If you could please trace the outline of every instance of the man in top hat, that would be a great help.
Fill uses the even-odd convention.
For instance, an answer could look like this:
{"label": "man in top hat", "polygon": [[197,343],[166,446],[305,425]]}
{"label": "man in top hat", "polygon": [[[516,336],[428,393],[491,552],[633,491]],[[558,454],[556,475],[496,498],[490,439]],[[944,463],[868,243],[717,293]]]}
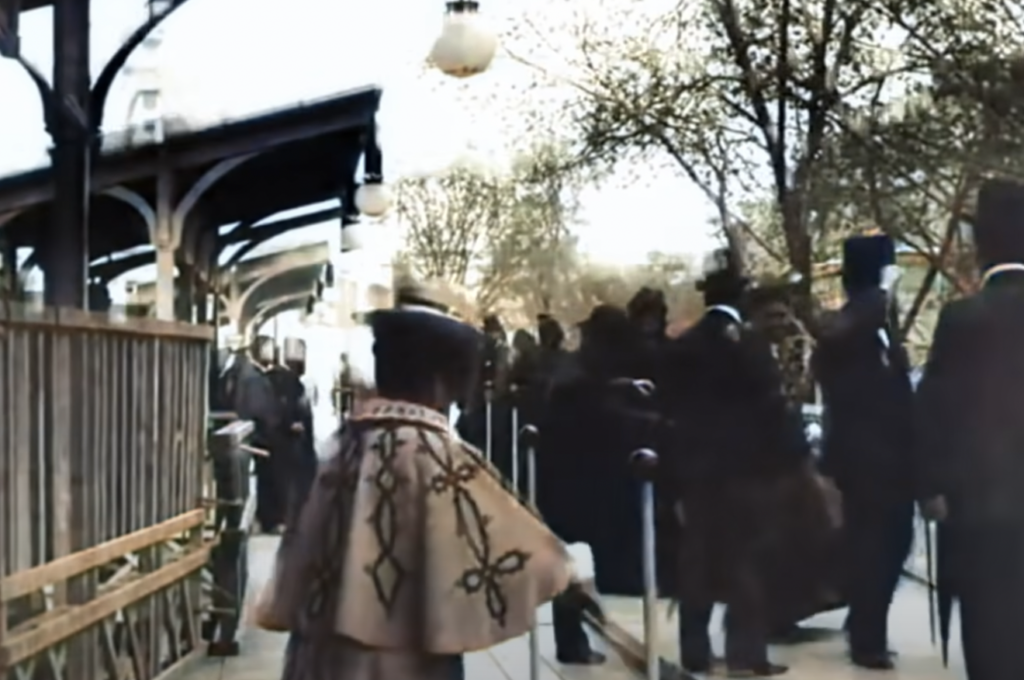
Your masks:
{"label": "man in top hat", "polygon": [[708,627],[715,602],[726,603],[726,664],[732,677],[776,676],[788,670],[768,660],[767,575],[764,566],[779,513],[774,492],[776,482],[805,468],[810,458],[799,415],[786,407],[779,370],[767,342],[747,326],[743,311],[748,282],[732,249],[714,251],[705,264],[705,277],[700,283],[707,311],[701,320],[673,342],[669,363],[672,368],[659,388],[675,424],[673,442],[666,456],[665,496],[673,500],[677,529],[677,568],[672,582],[680,602],[680,640],[682,664],[691,672],[709,672],[713,661]]}
{"label": "man in top hat", "polygon": [[913,393],[909,373],[909,361],[893,318],[895,283],[898,279],[894,241],[883,234],[848,238],[843,247],[842,281],[848,301],[838,312],[823,321],[811,364],[824,398],[826,421],[820,469],[841,492],[847,554],[849,615],[847,622],[850,657],[855,666],[884,671],[894,667],[887,640],[888,613],[913,537],[914,506],[913,423]]}
{"label": "man in top hat", "polygon": [[508,492],[498,474],[476,450],[452,436],[447,417],[451,405],[469,389],[479,363],[482,335],[478,330],[451,317],[426,288],[398,290],[395,308],[371,314],[377,397],[361,403],[337,439],[338,452],[322,466],[299,523],[287,531],[279,553],[273,584],[259,607],[258,620],[263,627],[291,631],[283,676],[284,680],[464,680],[462,654],[490,647],[528,632],[540,606],[568,587],[572,566],[564,546],[532,509]]}
{"label": "man in top hat", "polygon": [[938,578],[944,641],[947,634],[951,596],[958,597],[966,671],[970,680],[1016,680],[1024,667],[1024,651],[1019,632],[1024,626],[1024,402],[1020,397],[1024,371],[1024,185],[1012,180],[987,180],[980,188],[973,228],[977,259],[983,273],[981,289],[974,295],[946,304],[941,311],[924,374],[918,387],[916,449],[922,475],[920,491],[926,516],[940,520]]}

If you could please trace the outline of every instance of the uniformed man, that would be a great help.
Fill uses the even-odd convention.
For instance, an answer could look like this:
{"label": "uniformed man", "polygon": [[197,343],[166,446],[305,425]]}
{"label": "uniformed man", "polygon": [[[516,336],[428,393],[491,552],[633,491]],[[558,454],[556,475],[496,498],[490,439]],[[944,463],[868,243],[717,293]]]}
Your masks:
{"label": "uniformed man", "polygon": [[786,406],[779,370],[766,341],[748,328],[742,311],[748,283],[732,250],[724,249],[713,252],[705,265],[705,277],[699,284],[708,310],[699,322],[672,343],[669,364],[672,368],[659,388],[675,422],[674,446],[664,458],[670,475],[663,486],[665,493],[678,500],[674,513],[678,521],[678,569],[674,582],[680,602],[680,642],[683,665],[691,672],[708,672],[713,664],[708,626],[715,601],[727,604],[725,653],[729,674],[735,677],[775,676],[788,670],[768,660],[765,561],[772,544],[772,530],[780,515],[774,487],[809,464],[810,456],[798,415]]}
{"label": "uniformed man", "polygon": [[[1019,396],[1024,380],[1024,233],[1024,184],[995,178],[981,185],[973,227],[977,258],[983,275],[980,292],[947,304],[940,313],[924,375],[918,387],[916,446],[926,516],[942,520],[939,536],[939,583],[943,600],[954,594],[959,600],[963,650],[969,680],[1016,680],[1024,667],[1024,648],[1019,637],[1024,624],[1024,402]],[[941,602],[945,621],[948,627],[949,602]]]}
{"label": "uniformed man", "polygon": [[889,609],[912,543],[914,514],[913,399],[908,359],[897,328],[891,323],[894,287],[897,276],[894,241],[886,235],[851,237],[843,246],[842,281],[848,300],[841,310],[823,321],[811,364],[824,400],[826,425],[820,469],[841,492],[847,548],[849,616],[847,622],[850,656],[854,665],[873,670],[891,670],[893,661],[887,645],[887,625]]}

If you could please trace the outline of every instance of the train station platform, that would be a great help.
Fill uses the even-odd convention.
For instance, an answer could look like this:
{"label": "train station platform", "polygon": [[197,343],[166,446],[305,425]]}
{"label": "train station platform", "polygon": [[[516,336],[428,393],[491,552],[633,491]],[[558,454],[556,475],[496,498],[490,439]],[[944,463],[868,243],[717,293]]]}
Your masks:
{"label": "train station platform", "polygon": [[[774,650],[774,660],[790,665],[790,672],[782,677],[788,680],[864,680],[883,678],[898,680],[961,680],[965,678],[957,643],[951,650],[951,669],[943,669],[938,650],[930,641],[927,597],[925,589],[916,583],[906,582],[900,591],[890,617],[890,636],[893,649],[899,653],[898,670],[887,673],[864,671],[853,668],[845,659],[841,631],[843,612],[822,615],[808,622],[820,640]],[[280,678],[287,638],[285,634],[272,633],[249,627],[241,637],[241,656],[225,659],[200,659],[183,678],[190,680],[276,680]],[[469,655],[466,660],[466,680],[529,680],[528,642],[524,636],[490,650]],[[569,667],[559,665],[554,659],[554,641],[549,617],[545,611],[541,619],[542,680],[636,680],[634,676],[612,656],[605,665],[597,667]],[[270,575],[278,539],[271,537],[255,537],[250,544],[251,599]],[[606,605],[616,621],[639,636],[642,630],[641,601],[623,598],[607,598]],[[665,658],[677,659],[674,619],[669,620],[667,602],[660,620],[660,647]],[[954,640],[960,636],[954,622]],[[716,643],[721,650],[720,635]]]}

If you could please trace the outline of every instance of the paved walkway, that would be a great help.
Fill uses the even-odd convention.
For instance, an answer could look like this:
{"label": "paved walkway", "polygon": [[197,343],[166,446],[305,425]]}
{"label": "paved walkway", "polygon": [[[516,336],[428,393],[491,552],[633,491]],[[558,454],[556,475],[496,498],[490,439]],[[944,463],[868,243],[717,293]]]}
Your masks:
{"label": "paved walkway", "polygon": [[[903,586],[891,614],[890,622],[892,646],[901,654],[897,672],[883,674],[856,670],[845,663],[842,638],[837,634],[842,622],[842,613],[824,615],[808,623],[822,630],[822,641],[774,650],[775,659],[792,666],[786,680],[864,680],[886,678],[897,680],[964,680],[958,645],[952,651],[954,662],[952,670],[943,669],[937,652],[930,643],[927,600],[924,590],[915,584],[908,583]],[[245,631],[242,639],[243,655],[230,659],[203,659],[186,680],[279,680],[286,639],[284,635],[251,628]],[[467,656],[467,680],[528,680],[527,644],[524,638],[511,641],[489,651]],[[560,667],[553,659],[554,647],[549,618],[543,613],[541,647],[544,662],[540,680],[636,680],[614,658],[601,668]],[[269,576],[277,538],[257,537],[252,540],[251,575],[253,592],[257,591]],[[614,597],[606,603],[616,620],[638,635],[642,629],[640,601]],[[661,618],[660,644],[666,657],[677,658],[674,640],[675,622],[667,619],[667,611]]]}

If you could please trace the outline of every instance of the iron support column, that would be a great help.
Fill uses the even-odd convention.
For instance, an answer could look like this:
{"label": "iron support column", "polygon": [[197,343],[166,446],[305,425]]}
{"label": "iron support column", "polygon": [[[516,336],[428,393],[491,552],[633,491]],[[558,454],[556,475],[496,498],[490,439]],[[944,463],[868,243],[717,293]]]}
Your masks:
{"label": "iron support column", "polygon": [[54,61],[53,96],[49,104],[49,131],[54,141],[52,153],[55,198],[49,228],[44,241],[45,300],[48,305],[87,308],[88,234],[90,154],[92,132],[88,117],[90,86],[90,0],[55,0],[53,9],[54,23]]}

